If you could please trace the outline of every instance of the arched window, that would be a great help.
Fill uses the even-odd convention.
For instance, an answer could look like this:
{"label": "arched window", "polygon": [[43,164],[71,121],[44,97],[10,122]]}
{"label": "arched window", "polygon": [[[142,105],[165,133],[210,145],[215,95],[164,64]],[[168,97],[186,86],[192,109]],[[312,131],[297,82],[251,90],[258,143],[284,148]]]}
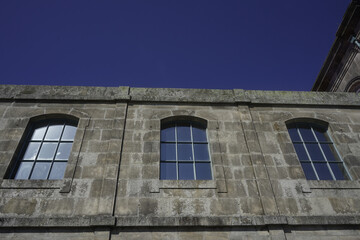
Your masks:
{"label": "arched window", "polygon": [[161,125],[161,150],[160,173],[160,179],[167,180],[173,179],[176,180],[211,180],[212,178],[211,164],[206,129],[206,124],[194,121],[190,121],[180,119],[173,121],[163,121]]}
{"label": "arched window", "polygon": [[27,136],[23,145],[18,159],[9,178],[18,179],[62,179],[63,177],[70,154],[76,131],[77,121],[65,119],[50,119],[39,121],[31,123],[28,127]]}
{"label": "arched window", "polygon": [[306,177],[309,180],[345,180],[349,179],[349,175],[347,169],[337,151],[330,136],[327,132],[327,127],[309,122],[296,122],[294,123],[287,124],[288,131],[300,162]]}

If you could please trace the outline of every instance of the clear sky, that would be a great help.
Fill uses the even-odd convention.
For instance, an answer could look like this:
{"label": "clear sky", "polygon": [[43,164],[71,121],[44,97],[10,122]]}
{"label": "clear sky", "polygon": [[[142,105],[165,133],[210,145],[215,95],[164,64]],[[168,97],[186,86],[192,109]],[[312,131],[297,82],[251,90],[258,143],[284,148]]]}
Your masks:
{"label": "clear sky", "polygon": [[285,90],[306,91],[310,90],[335,39],[335,33],[351,0],[175,0],[32,0],[0,0],[0,84],[110,86],[153,87],[230,89],[234,88],[258,90]]}

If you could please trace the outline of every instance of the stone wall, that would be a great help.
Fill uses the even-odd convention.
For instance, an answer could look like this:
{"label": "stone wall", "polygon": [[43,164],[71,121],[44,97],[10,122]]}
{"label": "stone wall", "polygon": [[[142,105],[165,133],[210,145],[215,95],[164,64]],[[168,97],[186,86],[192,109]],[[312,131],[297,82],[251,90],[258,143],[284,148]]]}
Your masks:
{"label": "stone wall", "polygon": [[[24,234],[37,234],[38,239],[57,238],[59,233],[68,234],[68,239],[121,239],[184,239],[190,237],[196,239],[305,239],[319,234],[319,239],[337,235],[336,230],[352,239],[358,232],[360,220],[360,151],[360,100],[355,93],[327,93],[227,90],[185,89],[165,89],[39,86],[20,86],[2,85],[0,90],[0,234],[6,239],[21,239]],[[53,114],[71,115],[80,119],[64,180],[15,180],[6,178],[6,174],[16,156],[29,121],[34,117]],[[213,180],[159,180],[160,142],[160,120],[171,116],[191,116],[206,120]],[[328,131],[351,174],[352,180],[342,181],[307,181],[286,129],[286,121],[296,118],[321,119],[329,124]]]}

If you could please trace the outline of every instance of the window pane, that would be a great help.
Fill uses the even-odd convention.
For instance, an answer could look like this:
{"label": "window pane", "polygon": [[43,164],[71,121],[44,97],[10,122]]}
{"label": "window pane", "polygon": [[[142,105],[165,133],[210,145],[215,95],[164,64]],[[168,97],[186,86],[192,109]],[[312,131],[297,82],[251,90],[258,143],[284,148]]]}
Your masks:
{"label": "window pane", "polygon": [[43,143],[42,147],[41,148],[40,152],[38,156],[38,160],[52,160],[54,158],[55,150],[56,152],[57,143]]}
{"label": "window pane", "polygon": [[313,161],[325,161],[323,154],[322,154],[320,149],[317,143],[313,144],[309,143],[305,145],[307,146],[306,147],[310,156]]}
{"label": "window pane", "polygon": [[297,142],[301,141],[301,140],[298,134],[297,129],[298,128],[290,128],[292,129],[288,129],[289,134],[292,141],[294,142],[299,141]]}
{"label": "window pane", "polygon": [[49,179],[62,179],[64,175],[67,163],[65,162],[56,162],[54,163],[49,176]]}
{"label": "window pane", "polygon": [[304,148],[302,143],[298,144],[297,145],[295,142],[294,147],[298,156],[299,160],[309,160],[306,152]]}
{"label": "window pane", "polygon": [[303,126],[299,126],[299,130],[301,135],[304,142],[312,141],[316,141],[314,136],[310,128],[311,127],[305,126],[301,125]]}
{"label": "window pane", "polygon": [[191,140],[190,125],[188,124],[181,124],[177,125],[177,138],[179,142],[190,142]]}
{"label": "window pane", "polygon": [[314,127],[313,129],[318,140],[318,141],[322,142],[326,142],[329,141],[326,137],[325,132],[326,132],[325,130],[320,128]]}
{"label": "window pane", "polygon": [[196,161],[201,160],[209,160],[208,145],[206,144],[194,144],[194,149],[195,159]]}
{"label": "window pane", "polygon": [[42,140],[43,138],[47,127],[42,127],[35,129],[33,134],[31,138],[31,140]]}
{"label": "window pane", "polygon": [[40,143],[38,143],[30,142],[27,148],[23,158],[25,160],[33,160],[35,159],[39,149],[40,145]]}
{"label": "window pane", "polygon": [[55,159],[58,160],[68,160],[69,156],[71,151],[72,143],[60,143]]}
{"label": "window pane", "polygon": [[50,167],[51,163],[47,163],[37,162],[35,165],[34,169],[31,176],[31,179],[47,179],[47,177]]}
{"label": "window pane", "polygon": [[179,163],[179,180],[194,180],[194,174],[193,167],[193,163]]}
{"label": "window pane", "polygon": [[196,176],[197,180],[211,180],[212,178],[211,174],[211,170],[210,163],[196,163]]}
{"label": "window pane", "polygon": [[301,163],[301,165],[303,169],[304,173],[306,177],[306,179],[311,180],[317,180],[317,178],[315,174],[312,165],[311,167],[311,163]]}
{"label": "window pane", "polygon": [[206,129],[195,127],[197,126],[193,126],[192,128],[193,134],[193,141],[196,142],[207,142],[206,131]]}
{"label": "window pane", "polygon": [[63,125],[51,125],[53,126],[49,126],[48,130],[45,137],[45,140],[59,140],[60,136],[62,131]]}
{"label": "window pane", "polygon": [[182,160],[191,161],[193,160],[192,151],[192,145],[190,144],[178,144],[178,160],[180,161]]}
{"label": "window pane", "polygon": [[333,179],[330,172],[328,167],[326,163],[314,163],[315,168],[320,180],[333,180]]}
{"label": "window pane", "polygon": [[321,147],[328,161],[338,161],[338,159],[334,157],[336,156],[335,150],[332,145],[328,144],[321,144]]}
{"label": "window pane", "polygon": [[342,163],[330,163],[330,166],[332,170],[334,175],[335,175],[336,180],[346,180],[348,179],[347,176],[345,169]]}
{"label": "window pane", "polygon": [[17,172],[15,176],[15,179],[28,179],[33,165],[33,162],[22,162],[19,167]]}
{"label": "window pane", "polygon": [[67,125],[67,127],[66,125],[61,139],[63,140],[72,141],[74,140],[74,137],[76,133],[76,129],[77,129],[76,127]]}
{"label": "window pane", "polygon": [[175,143],[173,144],[165,143],[161,143],[161,160],[176,160],[176,152]]}
{"label": "window pane", "polygon": [[176,170],[176,163],[167,163],[161,162],[160,167],[160,179],[165,180],[175,180],[177,179]]}
{"label": "window pane", "polygon": [[175,127],[167,127],[169,128],[162,129],[161,132],[161,141],[174,142],[175,142]]}

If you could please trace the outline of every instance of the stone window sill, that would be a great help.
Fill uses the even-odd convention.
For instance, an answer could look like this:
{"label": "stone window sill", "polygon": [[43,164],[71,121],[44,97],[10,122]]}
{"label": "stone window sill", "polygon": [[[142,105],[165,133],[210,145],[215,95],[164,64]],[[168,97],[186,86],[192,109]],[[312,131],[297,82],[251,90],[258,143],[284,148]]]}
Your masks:
{"label": "stone window sill", "polygon": [[150,192],[156,193],[160,192],[160,189],[217,189],[217,182],[214,180],[159,180],[153,187]]}
{"label": "stone window sill", "polygon": [[343,180],[336,181],[316,180],[310,180],[306,182],[308,183],[302,185],[302,191],[305,193],[311,193],[313,189],[360,189],[360,182],[358,181],[353,181],[347,180],[341,181]]}
{"label": "stone window sill", "polygon": [[7,179],[3,179],[1,180],[0,181],[0,189],[60,189],[62,188],[64,184],[64,180],[21,180]]}

